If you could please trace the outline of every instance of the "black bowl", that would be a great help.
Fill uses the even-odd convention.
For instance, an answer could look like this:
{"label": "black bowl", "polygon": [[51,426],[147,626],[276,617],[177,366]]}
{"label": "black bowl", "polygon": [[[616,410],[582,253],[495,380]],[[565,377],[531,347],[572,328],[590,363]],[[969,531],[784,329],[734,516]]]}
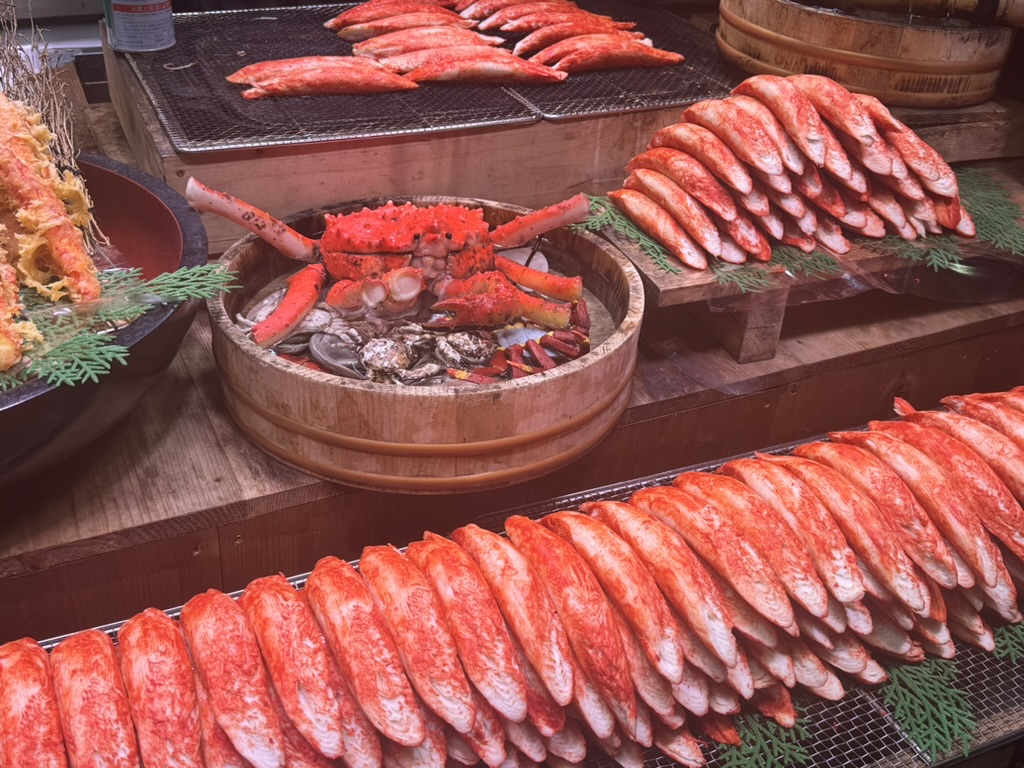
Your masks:
{"label": "black bowl", "polygon": [[[7,486],[60,463],[93,443],[125,416],[166,370],[178,350],[201,302],[191,300],[156,306],[116,333],[116,342],[130,349],[125,365],[114,363],[110,372],[93,382],[71,386],[53,386],[36,379],[0,394],[0,486]],[[207,236],[198,214],[190,208],[183,197],[162,181],[125,164],[99,156],[84,155],[79,159],[99,227],[132,266],[140,269],[146,280],[162,273],[206,263],[208,256]]]}

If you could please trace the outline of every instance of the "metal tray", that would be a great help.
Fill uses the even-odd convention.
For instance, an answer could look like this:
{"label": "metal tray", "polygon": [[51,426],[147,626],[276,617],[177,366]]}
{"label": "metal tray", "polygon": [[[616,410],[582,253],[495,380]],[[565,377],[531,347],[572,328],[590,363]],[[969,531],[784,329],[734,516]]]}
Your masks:
{"label": "metal tray", "polygon": [[[840,702],[828,702],[797,690],[793,696],[809,735],[803,745],[810,758],[800,768],[939,768],[957,763],[964,756],[956,751],[931,761],[891,716],[876,690],[853,682],[841,674],[848,694]],[[1024,663],[1012,663],[968,645],[957,643],[956,663],[958,688],[966,690],[977,725],[969,746],[971,756],[1024,737]],[[502,532],[504,519],[514,514],[535,518],[563,509],[572,509],[589,500],[625,500],[639,488],[670,483],[673,477],[683,471],[712,471],[732,458],[695,465],[482,516],[472,522],[490,530]],[[653,748],[645,753],[645,768],[671,768],[679,765]],[[584,768],[616,768],[618,764],[593,746]],[[719,749],[712,744],[704,747],[708,768],[723,768],[726,764]],[[758,451],[762,453],[787,453],[797,442]],[[117,632],[124,622],[98,627],[116,640]],[[302,587],[309,576],[308,572],[288,579],[297,589]],[[48,651],[70,634],[41,642]],[[180,607],[166,612],[177,619]],[[236,598],[242,591],[231,593]]]}
{"label": "metal tray", "polygon": [[[427,134],[481,127],[529,124],[545,118],[553,120],[681,106],[706,98],[724,96],[743,74],[719,55],[713,37],[666,10],[629,4],[618,0],[582,0],[580,6],[624,20],[634,20],[655,44],[684,54],[686,61],[673,67],[609,70],[573,75],[562,83],[532,86],[461,83],[427,83],[413,91],[381,94],[272,98],[249,101],[240,97],[241,88],[223,79],[246,63],[311,55],[350,55],[352,46],[324,28],[322,23],[353,3],[256,10],[174,14],[176,46],[162,52],[125,54],[176,152],[185,154],[390,136]],[[509,36],[505,47],[511,47],[522,36]]]}

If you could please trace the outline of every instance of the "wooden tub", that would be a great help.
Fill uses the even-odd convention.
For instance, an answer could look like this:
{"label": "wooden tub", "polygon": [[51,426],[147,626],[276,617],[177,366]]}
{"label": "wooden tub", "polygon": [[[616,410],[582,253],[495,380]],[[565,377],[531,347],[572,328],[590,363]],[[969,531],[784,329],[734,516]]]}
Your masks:
{"label": "wooden tub", "polygon": [[872,94],[890,106],[930,108],[961,107],[982,103],[993,96],[1016,31],[1004,26],[971,27],[955,20],[943,25],[923,18],[909,24],[895,14],[853,15],[788,0],[722,0],[719,6],[718,47],[726,58],[753,74],[819,74],[833,78],[851,90]]}
{"label": "wooden tub", "polygon": [[[628,403],[644,303],[641,279],[632,264],[607,242],[588,233],[575,234],[563,228],[546,236],[555,247],[544,251],[560,272],[583,275],[589,303],[600,302],[615,329],[588,353],[549,372],[496,384],[417,387],[353,380],[303,368],[257,346],[232,321],[261,287],[297,266],[251,234],[225,251],[220,261],[238,274],[243,288],[208,301],[213,329],[213,348],[227,408],[242,431],[265,450],[287,464],[319,477],[373,490],[422,493],[466,492],[509,485],[556,470],[585,454],[613,428]],[[416,197],[393,199],[424,205],[443,203],[482,207],[492,227],[528,210],[481,199]],[[299,214],[288,221],[300,231],[312,235],[323,229],[323,214],[381,205],[384,199],[328,207]]]}

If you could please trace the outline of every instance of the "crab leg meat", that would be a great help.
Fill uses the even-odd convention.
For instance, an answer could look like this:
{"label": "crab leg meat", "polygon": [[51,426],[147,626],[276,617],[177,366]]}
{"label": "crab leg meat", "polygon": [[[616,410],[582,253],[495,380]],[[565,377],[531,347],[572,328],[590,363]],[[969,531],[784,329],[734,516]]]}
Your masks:
{"label": "crab leg meat", "polygon": [[[639,40],[619,35],[600,36],[592,34],[590,42],[582,42],[551,65],[554,70],[572,73],[586,72],[599,69],[620,68],[658,67],[671,66],[685,61],[683,54],[653,47],[643,40]],[[544,55],[542,50],[537,56]]]}
{"label": "crab leg meat", "polygon": [[257,768],[283,768],[286,763],[281,726],[269,692],[269,682],[256,639],[243,611],[232,598],[222,592],[212,589],[190,599],[182,608],[180,621],[193,661],[210,699],[210,703],[218,725],[222,728],[238,752]]}
{"label": "crab leg meat", "polygon": [[757,123],[749,119],[739,106],[727,99],[701,101],[686,108],[682,115],[683,120],[701,125],[719,136],[736,155],[753,167],[769,174],[782,174],[786,167],[778,147],[764,128]]}
{"label": "crab leg meat", "polygon": [[707,255],[676,221],[671,214],[642,192],[630,189],[611,190],[607,195],[620,208],[647,234],[659,242],[673,255],[686,265],[699,270],[708,269]]}
{"label": "crab leg meat", "polygon": [[513,247],[525,244],[536,237],[557,228],[584,221],[590,213],[590,205],[588,197],[581,193],[559,203],[519,216],[507,223],[496,227],[490,233],[491,241],[498,247]]}
{"label": "crab leg meat", "polygon": [[186,198],[190,206],[196,210],[215,213],[254,233],[288,258],[311,263],[316,257],[317,241],[302,235],[267,213],[229,194],[212,189],[203,184],[191,176],[186,187]]}
{"label": "crab leg meat", "polygon": [[580,554],[568,543],[541,525],[522,516],[512,516],[505,521],[505,528],[511,540],[539,575],[546,587],[566,630],[570,643],[584,674],[591,678],[627,730],[635,728],[637,714],[635,693],[629,676],[623,647],[608,602],[595,577]]}
{"label": "crab leg meat", "polygon": [[[100,764],[112,768],[138,768],[140,763],[129,703],[112,641],[105,633],[94,629],[80,632],[60,642],[50,655],[54,687],[69,764],[74,767]],[[284,768],[282,760],[276,768]]]}
{"label": "crab leg meat", "polygon": [[767,501],[786,522],[795,535],[802,541],[810,556],[814,558],[817,570],[825,585],[836,599],[844,603],[853,602],[862,598],[864,594],[863,580],[854,555],[841,531],[818,497],[791,473],[770,462],[756,458],[735,460],[722,465],[721,472],[743,482]]}
{"label": "crab leg meat", "polygon": [[476,21],[460,18],[458,14],[450,15],[446,9],[438,8],[436,10],[401,13],[383,18],[344,26],[337,31],[337,35],[340,39],[350,42],[360,42],[390,32],[417,27],[440,26],[454,26],[468,29],[476,26]]}
{"label": "crab leg meat", "polygon": [[283,300],[268,317],[252,328],[252,337],[256,344],[264,348],[270,347],[289,336],[319,299],[321,290],[326,279],[326,272],[322,263],[308,265],[287,279],[288,287]]}
{"label": "crab leg meat", "polygon": [[484,35],[475,31],[452,26],[439,26],[435,27],[416,27],[387,33],[353,44],[352,49],[353,55],[379,60],[389,57],[420,50],[465,45],[479,45],[498,46],[504,42],[504,38],[491,35]]}
{"label": "crab leg meat", "polygon": [[39,644],[29,637],[0,645],[0,731],[5,735],[0,744],[0,766],[34,766],[38,768],[67,768],[65,748],[49,656]]}
{"label": "crab leg meat", "polygon": [[[541,27],[531,32],[521,39],[513,48],[513,53],[518,56],[527,57],[558,42],[575,36],[596,33],[607,33],[609,28],[607,22],[600,19],[588,19],[584,18],[578,21],[568,21]],[[638,40],[645,40],[645,35],[641,32],[629,30],[616,30],[617,34]]]}
{"label": "crab leg meat", "polygon": [[505,622],[483,575],[473,559],[455,542],[427,531],[423,540],[409,544],[407,555],[432,582],[443,607],[461,659],[468,676],[491,705],[505,718],[514,722],[523,721],[527,714],[526,684],[516,658]]}
{"label": "crab leg meat", "polygon": [[783,584],[757,548],[743,534],[740,528],[714,505],[673,485],[638,490],[631,498],[632,503],[649,512],[680,534],[692,548],[760,614],[771,623],[794,635],[797,631],[793,608]]}
{"label": "crab leg meat", "polygon": [[666,146],[681,150],[691,155],[701,162],[728,186],[743,194],[749,194],[754,186],[748,169],[722,140],[710,130],[694,123],[679,122],[662,128],[655,132],[649,143],[648,148]]}
{"label": "crab leg meat", "polygon": [[845,476],[868,493],[901,535],[900,540],[907,553],[929,577],[947,589],[953,589],[957,583],[957,569],[943,538],[933,522],[905,482],[893,469],[874,454],[862,448],[840,442],[817,441],[797,446],[794,450],[795,454],[828,465]]}
{"label": "crab leg meat", "polygon": [[117,633],[120,663],[142,760],[151,765],[165,765],[177,768],[199,767],[203,766],[198,704],[191,661],[181,629],[176,622],[163,612],[153,608],[148,608],[127,621]]}
{"label": "crab leg meat", "polygon": [[357,700],[372,724],[390,741],[410,747],[420,745],[426,736],[426,726],[410,683],[402,666],[395,643],[363,580],[350,564],[335,557],[326,557],[317,562],[306,583],[304,593],[335,657],[339,662]]}
{"label": "crab leg meat", "polygon": [[831,439],[864,447],[889,464],[911,489],[938,528],[954,546],[980,581],[990,586],[995,586],[1001,560],[998,551],[974,510],[966,501],[961,490],[935,460],[913,446],[884,432],[871,431],[862,433],[838,432],[830,435]]}
{"label": "crab leg meat", "polygon": [[[329,758],[347,756],[345,730],[351,731],[354,741],[372,745],[377,736],[355,703],[305,597],[291,586],[282,575],[256,578],[247,585],[238,601],[253,628],[275,690],[290,721],[318,752]],[[378,760],[380,749],[377,741]]]}
{"label": "crab leg meat", "polygon": [[633,549],[609,527],[595,518],[580,513],[558,512],[544,517],[543,524],[568,541],[587,563],[613,604],[619,610],[650,660],[669,682],[677,683],[681,681],[684,658],[677,621],[649,570]]}
{"label": "crab leg meat", "polygon": [[506,49],[480,46],[471,46],[466,48],[443,48],[437,50],[432,60],[408,72],[406,76],[415,82],[463,80],[478,82],[560,82],[567,77],[568,73],[519,58]]}
{"label": "crab leg meat", "polygon": [[722,243],[718,227],[701,205],[672,179],[660,172],[646,168],[636,168],[623,183],[623,188],[639,190],[670,213],[677,222],[681,226],[692,236],[703,249],[713,256],[721,257]]}
{"label": "crab leg meat", "polygon": [[429,581],[407,557],[391,546],[371,546],[364,548],[360,561],[360,571],[378,608],[393,636],[402,662],[413,686],[428,708],[461,733],[466,734],[473,729],[476,716],[476,707],[469,684],[458,657],[454,640],[448,628],[440,602]]}
{"label": "crab leg meat", "polygon": [[660,172],[674,180],[693,197],[725,220],[736,219],[737,211],[735,202],[723,186],[700,161],[684,152],[668,147],[656,147],[647,150],[633,157],[626,166],[626,171],[631,172],[639,168],[646,168]]}

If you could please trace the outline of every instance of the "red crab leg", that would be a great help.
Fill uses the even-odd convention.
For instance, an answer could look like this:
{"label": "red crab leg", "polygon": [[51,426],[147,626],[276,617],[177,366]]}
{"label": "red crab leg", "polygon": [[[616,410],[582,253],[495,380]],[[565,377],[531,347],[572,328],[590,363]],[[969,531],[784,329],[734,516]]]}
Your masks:
{"label": "red crab leg", "polygon": [[215,213],[253,232],[284,255],[299,261],[312,262],[316,257],[317,241],[302,235],[267,213],[229,194],[212,189],[191,177],[187,184],[185,196],[190,206],[195,210]]}
{"label": "red crab leg", "polygon": [[475,325],[488,326],[502,325],[523,316],[547,328],[562,329],[568,328],[571,318],[571,304],[556,304],[519,291],[501,272],[478,273],[467,279],[450,283],[445,292],[446,298],[431,306],[434,311],[451,312],[454,316],[438,324],[447,327],[458,327]]}
{"label": "red crab leg", "polygon": [[363,306],[370,307],[379,306],[387,297],[387,287],[383,280],[372,278],[361,280],[340,280],[334,283],[328,291],[324,302],[332,307],[344,309],[351,309]]}
{"label": "red crab leg", "polygon": [[589,214],[589,201],[585,195],[581,193],[561,202],[521,216],[495,228],[491,233],[491,242],[500,247],[512,247],[521,245],[544,233],[563,226],[584,221]]}
{"label": "red crab leg", "polygon": [[533,269],[501,256],[495,256],[495,267],[511,279],[524,287],[538,292],[546,296],[564,301],[576,301],[582,298],[583,288],[583,281],[581,276],[565,277]]}
{"label": "red crab leg", "polygon": [[288,287],[285,295],[278,307],[264,320],[256,325],[252,331],[253,340],[261,347],[267,348],[287,337],[308,313],[318,299],[326,277],[324,266],[318,263],[307,266],[288,278]]}

